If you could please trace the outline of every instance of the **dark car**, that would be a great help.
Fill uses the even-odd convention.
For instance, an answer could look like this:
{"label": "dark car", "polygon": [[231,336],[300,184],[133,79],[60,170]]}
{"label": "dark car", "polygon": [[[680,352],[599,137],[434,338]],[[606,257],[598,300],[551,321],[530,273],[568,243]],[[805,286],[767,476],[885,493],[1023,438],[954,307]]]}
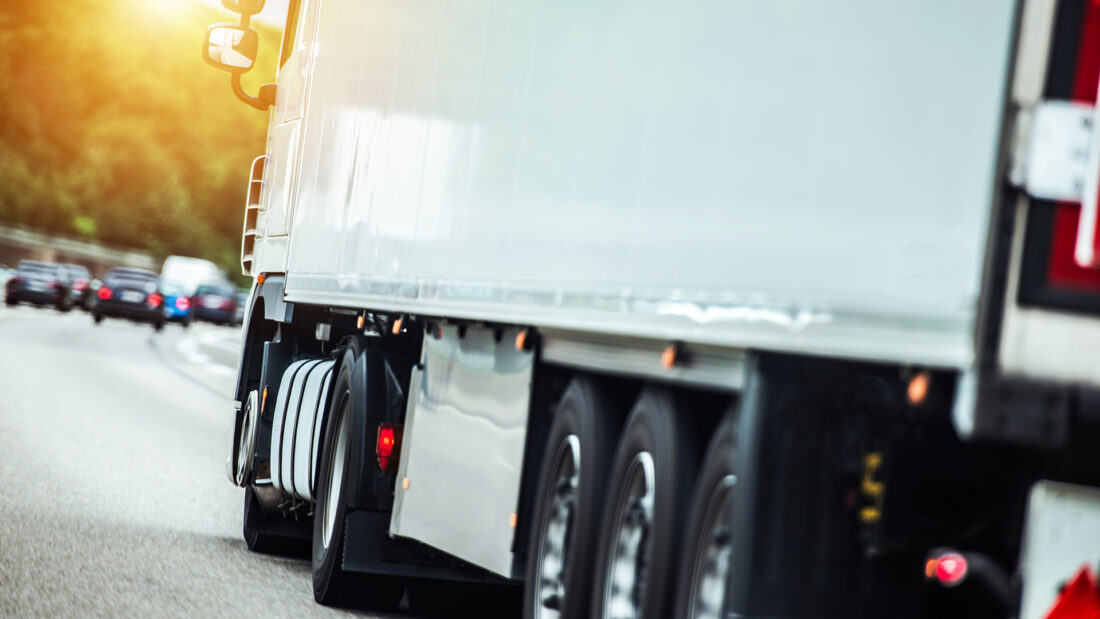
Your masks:
{"label": "dark car", "polygon": [[237,304],[234,320],[234,324],[240,327],[243,323],[243,319],[250,294],[250,290],[238,290],[236,298]]}
{"label": "dark car", "polygon": [[161,330],[166,322],[163,310],[164,298],[160,290],[159,276],[154,272],[144,269],[116,267],[107,272],[96,294],[96,300],[91,310],[94,322],[98,324],[106,317],[123,318],[138,322],[146,322],[152,324],[157,331]]}
{"label": "dark car", "polygon": [[88,269],[82,265],[72,264],[63,264],[62,266],[68,271],[70,282],[71,280],[70,289],[73,302],[76,306],[86,310],[90,308],[94,292],[92,285],[93,279]]}
{"label": "dark car", "polygon": [[185,328],[189,326],[192,320],[192,301],[189,293],[184,285],[177,283],[162,281],[161,289],[164,299],[164,315],[167,321],[179,323]]}
{"label": "dark car", "polygon": [[235,287],[227,281],[206,283],[199,286],[192,298],[192,311],[195,319],[226,325],[233,325],[235,321],[237,304]]}
{"label": "dark car", "polygon": [[68,272],[62,265],[46,262],[23,260],[19,264],[15,272],[5,284],[5,302],[10,307],[22,302],[42,306],[52,306],[63,312],[71,310],[73,303]]}

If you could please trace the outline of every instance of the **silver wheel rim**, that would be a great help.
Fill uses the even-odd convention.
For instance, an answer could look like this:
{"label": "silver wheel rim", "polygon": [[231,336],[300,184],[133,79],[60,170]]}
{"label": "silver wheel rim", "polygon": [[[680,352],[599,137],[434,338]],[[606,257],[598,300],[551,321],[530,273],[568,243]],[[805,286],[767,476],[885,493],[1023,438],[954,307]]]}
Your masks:
{"label": "silver wheel rim", "polygon": [[556,619],[560,616],[566,593],[565,584],[569,558],[568,549],[572,539],[576,496],[579,484],[580,444],[578,436],[570,434],[563,439],[557,449],[552,469],[555,473],[551,496],[544,513],[545,528],[539,540],[535,575],[536,591],[534,602],[533,616],[548,619]]}
{"label": "silver wheel rim", "polygon": [[640,452],[634,456],[624,480],[625,495],[617,508],[613,538],[604,588],[603,615],[606,619],[633,619],[639,615],[639,609],[645,589],[651,550],[655,477],[653,457],[649,452]]}
{"label": "silver wheel rim", "polygon": [[349,402],[346,394],[339,411],[337,431],[333,447],[330,451],[328,464],[329,468],[329,482],[323,516],[323,547],[327,550],[331,543],[340,499],[340,495],[344,473],[344,465],[349,433]]}
{"label": "silver wheel rim", "polygon": [[694,559],[688,616],[693,619],[720,619],[725,601],[729,570],[733,547],[732,528],[732,491],[736,478],[731,474],[721,479],[708,501]]}
{"label": "silver wheel rim", "polygon": [[235,480],[238,486],[244,486],[251,473],[252,456],[254,449],[254,436],[255,418],[258,407],[258,394],[256,390],[251,390],[244,403],[245,409],[242,419],[242,425],[238,442],[236,475]]}

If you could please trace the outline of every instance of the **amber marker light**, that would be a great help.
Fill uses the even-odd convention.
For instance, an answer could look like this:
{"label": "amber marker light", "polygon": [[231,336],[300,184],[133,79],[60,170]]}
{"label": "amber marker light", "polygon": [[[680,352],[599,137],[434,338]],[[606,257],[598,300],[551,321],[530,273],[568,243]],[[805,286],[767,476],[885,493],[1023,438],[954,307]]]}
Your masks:
{"label": "amber marker light", "polygon": [[664,349],[661,356],[661,364],[662,368],[670,370],[675,367],[678,361],[679,353],[678,348],[675,344],[671,344]]}
{"label": "amber marker light", "polygon": [[266,274],[264,273],[259,273],[261,274],[257,275],[256,279],[259,284],[263,284],[265,282],[266,278]]}
{"label": "amber marker light", "polygon": [[399,318],[394,321],[392,328],[392,334],[395,335],[399,334],[401,332],[403,325],[403,319]]}
{"label": "amber marker light", "polygon": [[907,389],[907,397],[910,404],[915,406],[921,404],[926,399],[930,386],[930,375],[926,372],[922,371],[912,377],[909,382]]}
{"label": "amber marker light", "polygon": [[524,330],[517,333],[515,340],[515,347],[517,351],[522,351],[526,350],[527,342],[527,332],[528,331]]}
{"label": "amber marker light", "polygon": [[939,561],[937,558],[929,558],[925,564],[925,578],[929,580],[936,578],[937,569]]}

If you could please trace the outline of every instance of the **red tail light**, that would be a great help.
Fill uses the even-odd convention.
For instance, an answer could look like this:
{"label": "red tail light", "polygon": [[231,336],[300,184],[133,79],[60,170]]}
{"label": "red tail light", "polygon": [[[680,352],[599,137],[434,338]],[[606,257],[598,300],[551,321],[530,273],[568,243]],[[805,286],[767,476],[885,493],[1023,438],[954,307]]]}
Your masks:
{"label": "red tail light", "polygon": [[967,560],[962,554],[951,551],[935,553],[927,559],[925,566],[925,575],[928,580],[938,581],[942,585],[949,587],[957,585],[965,579],[969,568]]}
{"label": "red tail light", "polygon": [[178,297],[175,302],[175,307],[180,311],[187,311],[190,306],[189,300],[185,297]]}
{"label": "red tail light", "polygon": [[403,425],[384,423],[378,426],[376,445],[376,452],[378,464],[381,470],[386,473],[396,471],[398,467],[400,441],[403,431]]}
{"label": "red tail light", "polygon": [[85,289],[88,285],[88,281],[84,279],[76,279],[73,284],[73,288],[77,290],[81,290]]}
{"label": "red tail light", "polygon": [[160,306],[163,301],[163,297],[157,293],[149,294],[146,300],[147,304],[150,308],[155,308]]}
{"label": "red tail light", "polygon": [[111,298],[112,294],[110,289],[106,287],[101,287],[97,293],[98,298],[101,299],[106,300]]}
{"label": "red tail light", "polygon": [[6,285],[10,287],[11,286],[21,285],[25,284],[25,280],[20,277],[14,277],[9,279]]}

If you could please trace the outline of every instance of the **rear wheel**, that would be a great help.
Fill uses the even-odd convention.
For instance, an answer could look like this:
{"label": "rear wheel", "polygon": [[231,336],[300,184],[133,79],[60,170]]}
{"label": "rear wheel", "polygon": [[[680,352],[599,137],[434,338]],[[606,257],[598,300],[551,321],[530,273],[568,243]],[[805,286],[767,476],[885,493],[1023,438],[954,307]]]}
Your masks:
{"label": "rear wheel", "polygon": [[593,381],[581,378],[573,381],[561,398],[548,437],[540,471],[531,544],[527,561],[527,582],[524,594],[524,616],[529,619],[541,618],[578,617],[586,614],[590,601],[592,571],[601,510],[619,424],[617,411]]}
{"label": "rear wheel", "polygon": [[603,515],[591,616],[607,618],[658,618],[670,616],[678,547],[694,470],[692,437],[676,414],[672,397],[666,390],[648,389],[643,392],[628,418],[616,453],[606,509]]}
{"label": "rear wheel", "polygon": [[153,326],[154,330],[158,332],[162,331],[164,327],[164,321],[158,321],[153,324]]}
{"label": "rear wheel", "polygon": [[678,583],[676,616],[693,619],[719,619],[725,615],[729,570],[734,549],[732,514],[735,478],[733,468],[734,450],[736,446],[736,414],[727,414],[719,426],[709,445],[690,508]]}
{"label": "rear wheel", "polygon": [[97,313],[93,313],[92,317],[93,319],[94,324],[98,325],[103,321],[103,317],[101,314]]}
{"label": "rear wheel", "polygon": [[371,610],[396,611],[404,592],[403,583],[398,579],[382,575],[346,573],[343,569],[345,523],[351,475],[349,469],[351,465],[354,412],[362,403],[353,401],[350,386],[355,354],[349,350],[344,357],[334,384],[317,478],[312,543],[312,570],[314,595],[317,602],[328,605],[344,605],[364,601]]}

